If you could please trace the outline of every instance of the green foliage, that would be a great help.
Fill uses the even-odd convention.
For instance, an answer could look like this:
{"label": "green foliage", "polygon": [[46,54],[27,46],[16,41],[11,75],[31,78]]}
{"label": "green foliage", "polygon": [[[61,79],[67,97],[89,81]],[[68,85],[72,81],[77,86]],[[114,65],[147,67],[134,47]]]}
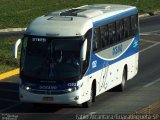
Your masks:
{"label": "green foliage", "polygon": [[19,67],[19,59],[14,59],[13,56],[12,52],[13,46],[16,41],[18,38],[16,37],[12,37],[8,36],[10,37],[1,37],[0,40],[0,73],[2,73],[13,69]]}
{"label": "green foliage", "polygon": [[140,12],[144,13],[149,12],[157,11],[160,10],[160,0],[138,0],[140,1],[137,5],[138,9],[139,7]]}
{"label": "green foliage", "polygon": [[26,27],[29,22],[38,16],[57,10],[62,9],[68,8],[75,7],[87,4],[106,4],[106,3],[123,4],[136,6],[138,7],[140,12],[148,12],[156,10],[160,10],[160,0],[0,0],[0,23],[0,29],[4,28],[17,27]]}

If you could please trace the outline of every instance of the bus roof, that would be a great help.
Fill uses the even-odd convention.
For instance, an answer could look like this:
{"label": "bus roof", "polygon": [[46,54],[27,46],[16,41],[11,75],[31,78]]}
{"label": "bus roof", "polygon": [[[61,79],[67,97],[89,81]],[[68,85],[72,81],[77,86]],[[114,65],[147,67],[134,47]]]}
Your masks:
{"label": "bus roof", "polygon": [[50,36],[54,37],[67,36],[80,36],[85,34],[88,30],[94,26],[95,27],[107,21],[113,21],[113,19],[117,19],[126,16],[137,13],[137,11],[136,7],[124,5],[112,4],[96,4],[94,5],[86,5],[75,8],[67,9],[49,13],[48,15],[44,15],[33,20],[29,26],[28,26],[25,34],[31,35],[42,36]]}

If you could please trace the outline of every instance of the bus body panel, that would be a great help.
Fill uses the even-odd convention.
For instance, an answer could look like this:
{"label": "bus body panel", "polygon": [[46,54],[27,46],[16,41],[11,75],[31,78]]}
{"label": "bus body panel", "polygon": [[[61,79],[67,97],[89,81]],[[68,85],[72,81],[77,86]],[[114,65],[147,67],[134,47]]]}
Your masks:
{"label": "bus body panel", "polygon": [[[127,80],[129,80],[131,79],[137,74],[138,70],[138,60],[139,52],[138,54],[139,47],[140,46],[136,43],[139,42],[139,35],[138,35],[134,38],[129,39],[131,40],[127,40],[112,47],[110,47],[95,54],[93,52],[91,56],[90,64],[89,68],[86,74],[88,76],[92,76],[92,79],[95,79],[97,82],[97,95],[98,95],[122,83],[122,76],[124,68],[124,67],[126,64],[128,69],[127,74]],[[115,55],[114,50],[115,47],[117,46],[121,46],[122,44],[123,48],[120,51],[120,52]]]}
{"label": "bus body panel", "polygon": [[[112,11],[112,5],[109,5],[110,7],[104,9],[104,14],[99,15],[89,18],[85,18],[81,16],[76,17],[74,16],[68,16],[62,19],[68,19],[66,20],[59,20],[52,21],[51,16],[43,16],[34,20],[27,29],[25,35],[44,36],[57,37],[80,36],[84,36],[89,29],[92,29],[91,45],[90,54],[89,65],[87,70],[84,74],[80,80],[73,82],[68,82],[56,84],[57,83],[39,84],[33,83],[36,87],[31,88],[27,90],[28,83],[24,83],[23,78],[21,81],[19,90],[20,92],[20,101],[25,102],[41,103],[45,103],[52,104],[50,103],[61,104],[82,104],[90,99],[90,94],[93,83],[93,81],[96,81],[96,88],[94,88],[96,91],[96,96],[97,96],[114,87],[122,83],[122,77],[125,65],[127,68],[127,80],[131,79],[137,74],[138,70],[139,43],[139,33],[129,38],[111,45],[96,52],[95,53],[93,49],[94,37],[94,30],[96,28],[124,18],[130,16],[137,14],[138,10],[134,7],[117,5],[113,5],[114,9]],[[102,9],[99,7],[105,7],[105,5],[91,5],[82,9],[90,8],[97,9]],[[46,97],[54,99],[50,101],[45,101],[42,99]],[[65,93],[55,94],[56,91],[62,91]],[[40,93],[33,92],[34,90],[41,91],[41,95]],[[58,15],[64,11],[61,11]],[[26,85],[24,89],[24,84]],[[67,20],[70,19],[72,20]]]}

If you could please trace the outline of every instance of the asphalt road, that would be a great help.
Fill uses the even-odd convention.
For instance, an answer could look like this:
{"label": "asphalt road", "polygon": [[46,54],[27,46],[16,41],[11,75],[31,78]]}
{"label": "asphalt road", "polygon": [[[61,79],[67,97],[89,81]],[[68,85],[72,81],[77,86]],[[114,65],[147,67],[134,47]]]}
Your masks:
{"label": "asphalt road", "polygon": [[[139,69],[138,75],[131,80],[127,82],[127,86],[125,92],[106,92],[96,98],[96,102],[94,104],[91,108],[81,108],[80,106],[58,105],[53,105],[45,106],[40,109],[36,109],[32,104],[26,103],[20,103],[18,99],[18,83],[19,79],[17,75],[10,78],[0,81],[0,113],[3,113],[1,116],[4,117],[8,115],[3,114],[7,113],[10,115],[15,115],[16,118],[17,113],[24,113],[26,114],[18,114],[21,118],[29,119],[31,115],[33,119],[34,118],[45,119],[49,120],[52,119],[64,119],[72,117],[75,119],[82,113],[87,115],[94,114],[129,114],[134,113],[139,110],[155,102],[160,101],[160,94],[159,96],[160,90],[160,53],[159,55],[160,47],[160,16],[151,16],[153,17],[148,17],[140,19],[140,30],[141,35],[140,46]],[[40,114],[28,114],[25,113],[38,113]],[[47,112],[49,114],[43,114]]]}

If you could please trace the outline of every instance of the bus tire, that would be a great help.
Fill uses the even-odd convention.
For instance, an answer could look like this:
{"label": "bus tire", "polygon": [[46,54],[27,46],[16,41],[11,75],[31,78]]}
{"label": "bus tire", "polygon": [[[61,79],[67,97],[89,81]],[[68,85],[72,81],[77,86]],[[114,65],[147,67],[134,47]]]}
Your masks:
{"label": "bus tire", "polygon": [[117,86],[117,90],[121,92],[124,91],[125,87],[126,87],[127,75],[127,70],[125,69],[124,68],[122,76],[122,80],[121,84]]}
{"label": "bus tire", "polygon": [[82,107],[84,108],[88,108],[92,106],[92,105],[95,100],[94,89],[93,84],[91,90],[90,95],[90,99],[86,102],[82,103]]}

